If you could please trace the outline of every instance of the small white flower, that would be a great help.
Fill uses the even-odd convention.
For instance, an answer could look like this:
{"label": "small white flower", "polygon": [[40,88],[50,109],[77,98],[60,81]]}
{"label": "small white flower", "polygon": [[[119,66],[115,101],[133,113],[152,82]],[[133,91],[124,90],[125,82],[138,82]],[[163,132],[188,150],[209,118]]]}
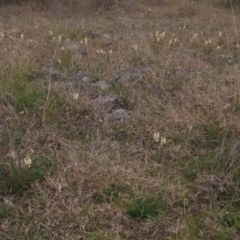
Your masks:
{"label": "small white flower", "polygon": [[61,42],[62,40],[62,36],[60,34],[58,37],[58,41]]}
{"label": "small white flower", "polygon": [[87,45],[88,43],[88,38],[84,38],[84,44]]}
{"label": "small white flower", "polygon": [[197,38],[198,34],[199,33],[196,33],[192,35],[192,39],[193,39]]}
{"label": "small white flower", "polygon": [[155,142],[159,142],[160,134],[159,132],[154,132],[153,137],[153,138]]}
{"label": "small white flower", "polygon": [[157,42],[159,42],[165,37],[166,33],[164,32],[163,31],[160,35],[158,31],[156,31]]}
{"label": "small white flower", "polygon": [[13,160],[16,156],[15,152],[12,150],[11,150],[7,153],[7,157],[13,158]]}
{"label": "small white flower", "polygon": [[212,41],[212,39],[208,39],[210,40],[207,40],[204,42],[206,46],[207,45],[214,43]]}
{"label": "small white flower", "polygon": [[198,36],[198,33],[194,33],[196,34],[193,34],[190,40],[191,42],[195,40]]}
{"label": "small white flower", "polygon": [[225,111],[226,110],[229,109],[231,106],[229,103],[227,104],[223,107]]}
{"label": "small white flower", "polygon": [[166,137],[161,137],[160,146],[166,145],[167,141],[166,142]]}
{"label": "small white flower", "polygon": [[221,39],[222,35],[222,32],[219,32],[219,36]]}
{"label": "small white flower", "polygon": [[106,52],[102,49],[101,49],[98,51],[102,54],[106,54]]}
{"label": "small white flower", "polygon": [[34,153],[34,149],[30,148],[29,147],[27,154],[29,156],[30,156]]}
{"label": "small white flower", "polygon": [[163,32],[159,35],[160,39],[163,39],[165,37],[166,33],[164,32]]}
{"label": "small white flower", "polygon": [[1,31],[0,35],[3,39],[5,36],[6,35],[2,32]]}
{"label": "small white flower", "polygon": [[24,158],[24,162],[25,166],[30,167],[32,163],[32,161],[30,157],[28,156],[27,156]]}
{"label": "small white flower", "polygon": [[73,95],[73,99],[76,100],[78,100],[79,96],[79,94],[78,93],[74,93]]}
{"label": "small white flower", "polygon": [[24,34],[22,32],[20,35],[21,40],[22,39],[24,39]]}
{"label": "small white flower", "polygon": [[177,38],[171,38],[169,41],[169,45],[176,44],[177,42]]}
{"label": "small white flower", "polygon": [[138,49],[138,45],[136,44],[135,44],[131,47],[136,50]]}

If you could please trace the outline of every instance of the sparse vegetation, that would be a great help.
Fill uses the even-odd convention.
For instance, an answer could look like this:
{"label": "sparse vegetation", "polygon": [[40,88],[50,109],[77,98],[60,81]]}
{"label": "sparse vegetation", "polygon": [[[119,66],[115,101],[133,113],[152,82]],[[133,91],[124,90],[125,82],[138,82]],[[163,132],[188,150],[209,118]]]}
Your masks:
{"label": "sparse vegetation", "polygon": [[229,5],[229,1],[162,1],[158,0],[146,1],[58,1],[59,5],[49,1],[26,1],[2,2],[0,9],[0,107],[0,239],[75,239],[91,240],[96,239],[123,240],[146,239],[207,239],[232,240],[239,239],[240,231],[240,138],[239,112],[240,106],[239,59],[239,32],[240,16],[236,0]]}

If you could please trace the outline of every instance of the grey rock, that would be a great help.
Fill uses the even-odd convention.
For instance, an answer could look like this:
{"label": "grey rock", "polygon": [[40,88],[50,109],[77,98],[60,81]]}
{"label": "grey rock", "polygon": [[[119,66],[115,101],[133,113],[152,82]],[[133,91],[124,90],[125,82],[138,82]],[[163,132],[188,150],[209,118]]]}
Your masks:
{"label": "grey rock", "polygon": [[103,34],[102,36],[107,39],[110,39],[111,37],[111,36],[107,34]]}
{"label": "grey rock", "polygon": [[114,81],[122,83],[124,82],[131,81],[137,81],[141,80],[143,76],[143,72],[142,69],[135,67],[131,69],[123,72],[119,74],[119,76],[118,77],[114,79]]}
{"label": "grey rock", "polygon": [[117,109],[115,110],[114,110],[109,114],[105,117],[108,119],[110,119],[117,122],[122,122],[130,119],[131,115],[130,117],[130,112],[124,109]]}
{"label": "grey rock", "polygon": [[74,85],[72,81],[58,81],[54,82],[50,81],[50,82],[44,79],[35,79],[35,80],[31,82],[37,87],[42,89],[51,90],[69,90],[74,88]]}
{"label": "grey rock", "polygon": [[118,50],[117,49],[117,45],[111,42],[106,44],[107,49],[114,51]]}
{"label": "grey rock", "polygon": [[73,76],[73,80],[77,81],[81,81],[80,82],[85,84],[89,84],[93,83],[94,79],[95,79],[93,74],[89,72],[85,71],[81,71],[77,73]]}
{"label": "grey rock", "polygon": [[116,99],[116,98],[117,97],[108,95],[106,96],[99,96],[99,97],[92,100],[92,105],[94,109],[110,108],[110,110],[113,106]]}
{"label": "grey rock", "polygon": [[91,87],[94,87],[104,91],[108,90],[109,86],[105,80],[100,80],[96,82],[91,84]]}
{"label": "grey rock", "polygon": [[69,81],[63,81],[59,82],[53,82],[51,88],[54,90],[66,90],[73,89],[73,82]]}
{"label": "grey rock", "polygon": [[58,69],[54,67],[50,67],[50,69],[46,68],[44,70],[45,73],[48,78],[50,75],[51,79],[51,80],[55,80],[62,79],[64,76],[64,74]]}
{"label": "grey rock", "polygon": [[78,50],[79,49],[79,45],[77,43],[71,42],[67,42],[64,44],[64,48],[67,50]]}
{"label": "grey rock", "polygon": [[227,55],[221,55],[220,58],[221,61],[231,64],[232,63],[238,63],[239,62],[239,58],[234,55],[229,55],[231,54]]}

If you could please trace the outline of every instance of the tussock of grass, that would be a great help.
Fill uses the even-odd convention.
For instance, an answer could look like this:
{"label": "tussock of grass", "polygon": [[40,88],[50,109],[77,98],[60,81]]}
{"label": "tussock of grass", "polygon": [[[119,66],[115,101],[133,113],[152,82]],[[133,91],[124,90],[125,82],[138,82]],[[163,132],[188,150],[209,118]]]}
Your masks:
{"label": "tussock of grass", "polygon": [[[116,8],[106,9],[110,2],[103,6],[85,5],[88,15],[71,10],[74,6],[73,2],[66,4],[58,12],[50,2],[37,10],[35,2],[0,6],[0,101],[1,105],[0,118],[0,220],[0,239],[186,239],[238,239],[240,218],[239,111],[240,107],[239,80],[239,35],[237,31],[239,23],[238,9],[222,8],[223,4],[190,1],[174,2],[167,1],[133,2],[128,5],[124,1]],[[104,88],[97,87],[104,82]]]}

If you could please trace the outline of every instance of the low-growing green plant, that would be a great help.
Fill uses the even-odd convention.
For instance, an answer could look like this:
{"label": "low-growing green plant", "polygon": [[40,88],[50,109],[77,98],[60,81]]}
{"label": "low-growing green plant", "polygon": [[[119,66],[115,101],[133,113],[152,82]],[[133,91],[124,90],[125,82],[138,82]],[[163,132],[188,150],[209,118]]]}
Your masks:
{"label": "low-growing green plant", "polygon": [[5,204],[6,203],[0,203],[0,219],[7,219],[5,218],[10,217],[11,213],[13,209]]}
{"label": "low-growing green plant", "polygon": [[29,231],[27,235],[28,237],[28,239],[33,240],[37,240],[35,239],[42,240],[50,240],[51,238],[48,234],[38,230],[32,230],[30,231]]}
{"label": "low-growing green plant", "polygon": [[240,217],[238,212],[232,213],[234,212],[227,212],[225,213],[224,213],[222,217],[222,221],[223,225],[224,225],[230,228],[233,227],[235,227],[239,225],[240,221]]}
{"label": "low-growing green plant", "polygon": [[129,205],[127,209],[127,213],[131,218],[136,219],[156,218],[161,210],[165,211],[166,205],[166,203],[164,199],[159,199],[151,197],[148,197],[144,198],[138,198],[133,200]]}
{"label": "low-growing green plant", "polygon": [[154,151],[153,152],[151,156],[151,160],[157,163],[161,163],[164,158],[164,153],[163,149],[157,149]]}
{"label": "low-growing green plant", "polygon": [[132,110],[134,105],[130,99],[130,97],[126,95],[127,96],[124,96],[117,98],[115,102],[118,107],[123,109]]}
{"label": "low-growing green plant", "polygon": [[197,177],[197,170],[193,168],[194,169],[190,168],[186,170],[183,172],[184,177],[188,180],[191,181],[192,181],[196,179]]}
{"label": "low-growing green plant", "polygon": [[161,170],[159,166],[153,166],[151,167],[147,169],[146,168],[146,172],[149,176],[154,177],[158,175],[159,175],[160,170]]}
{"label": "low-growing green plant", "polygon": [[112,202],[123,196],[124,198],[127,196],[131,195],[131,189],[129,186],[113,184],[103,189],[101,193],[96,193],[93,197],[95,203]]}
{"label": "low-growing green plant", "polygon": [[46,95],[44,91],[40,90],[33,89],[33,90],[28,91],[20,93],[21,94],[17,95],[16,100],[15,99],[17,111],[25,111],[33,113],[38,113],[41,108],[43,105],[46,99]]}
{"label": "low-growing green plant", "polygon": [[131,188],[129,186],[114,184],[112,184],[112,185],[106,188],[103,192],[106,197],[107,201],[112,201],[117,199],[118,198],[119,198],[124,195],[124,196],[127,195],[131,194]]}
{"label": "low-growing green plant", "polygon": [[211,39],[207,40],[206,40],[203,46],[203,51],[202,49],[203,53],[205,53],[207,55],[209,55],[213,52],[214,48],[214,47],[213,43]]}
{"label": "low-growing green plant", "polygon": [[41,183],[45,178],[45,167],[48,166],[51,161],[51,160],[47,158],[37,158],[30,160],[30,158],[27,160],[30,162],[23,163],[20,165],[13,163],[9,165],[6,165],[2,164],[2,169],[5,169],[4,175],[0,178],[0,192],[7,194],[10,193],[22,193],[27,190],[31,189],[31,188],[36,182]]}

